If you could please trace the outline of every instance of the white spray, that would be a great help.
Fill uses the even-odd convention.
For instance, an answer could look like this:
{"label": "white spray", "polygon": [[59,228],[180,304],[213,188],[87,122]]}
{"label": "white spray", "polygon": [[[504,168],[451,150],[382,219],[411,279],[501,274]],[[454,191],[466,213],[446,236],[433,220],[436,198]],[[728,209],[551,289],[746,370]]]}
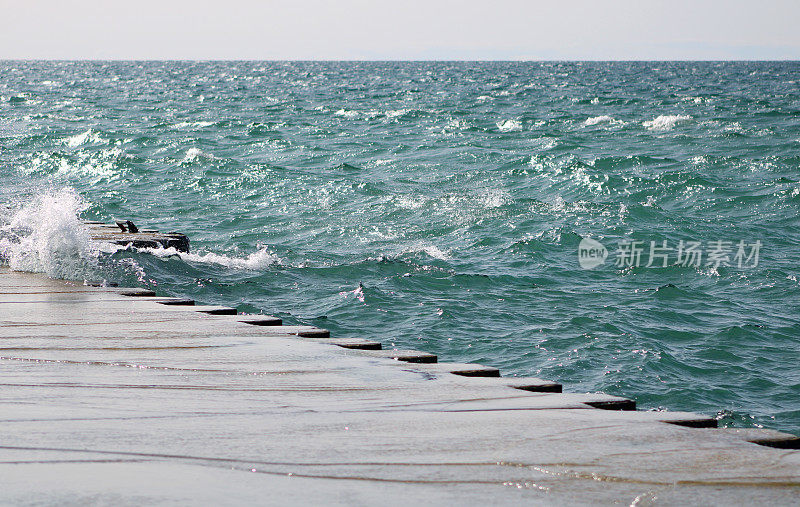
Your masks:
{"label": "white spray", "polygon": [[57,191],[45,192],[34,197],[20,207],[11,211],[10,215],[0,222],[0,261],[19,271],[42,272],[54,278],[79,279],[85,278],[97,264],[98,252],[93,248],[88,229],[81,221],[79,215],[88,207],[85,201],[70,187]]}

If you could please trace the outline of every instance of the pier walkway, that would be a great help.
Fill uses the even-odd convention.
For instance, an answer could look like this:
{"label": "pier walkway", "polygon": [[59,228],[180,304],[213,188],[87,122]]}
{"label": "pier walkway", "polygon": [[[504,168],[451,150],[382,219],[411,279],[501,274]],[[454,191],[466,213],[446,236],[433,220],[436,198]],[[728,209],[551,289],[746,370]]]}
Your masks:
{"label": "pier walkway", "polygon": [[152,503],[235,504],[439,504],[500,505],[588,503],[790,504],[800,502],[800,453],[796,437],[768,430],[712,428],[717,421],[697,414],[632,410],[633,401],[606,395],[561,393],[558,383],[532,378],[500,378],[496,369],[475,365],[438,363],[436,356],[414,351],[379,350],[381,336],[339,340],[312,326],[282,326],[277,318],[237,315],[233,308],[194,305],[188,300],[158,297],[147,290],[89,286],[0,269],[0,504],[147,504]]}

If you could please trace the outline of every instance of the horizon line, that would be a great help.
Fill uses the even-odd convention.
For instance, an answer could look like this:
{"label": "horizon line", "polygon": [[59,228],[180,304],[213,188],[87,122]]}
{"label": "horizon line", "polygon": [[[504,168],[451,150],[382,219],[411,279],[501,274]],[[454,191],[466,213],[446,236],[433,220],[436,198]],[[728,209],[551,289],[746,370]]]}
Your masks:
{"label": "horizon line", "polygon": [[0,62],[193,62],[197,63],[206,62],[265,62],[286,63],[290,62],[303,63],[317,62],[340,63],[392,63],[438,62],[445,63],[578,63],[713,63],[778,62],[800,62],[800,57],[794,58],[756,59],[755,58],[725,59],[702,58],[698,59],[666,59],[662,58],[650,59],[458,59],[374,59],[370,58],[362,59],[347,58],[343,59],[311,59],[293,58],[281,59],[269,58],[263,59],[241,58],[25,58],[12,58],[0,57]]}

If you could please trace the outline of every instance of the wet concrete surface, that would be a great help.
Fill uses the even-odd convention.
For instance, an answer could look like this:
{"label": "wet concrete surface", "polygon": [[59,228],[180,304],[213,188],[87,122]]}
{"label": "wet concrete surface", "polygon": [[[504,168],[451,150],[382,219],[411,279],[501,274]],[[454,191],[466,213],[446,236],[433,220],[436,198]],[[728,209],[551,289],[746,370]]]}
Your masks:
{"label": "wet concrete surface", "polygon": [[[677,412],[634,411],[631,400],[599,394],[557,393],[558,384],[549,380],[495,377],[496,370],[478,365],[413,362],[432,358],[417,351],[357,350],[311,326],[253,325],[253,317],[207,313],[209,306],[165,303],[164,298],[126,296],[123,288],[93,287],[0,269],[0,503],[27,505],[40,504],[251,503],[376,504],[420,503],[567,504],[609,503],[796,504],[800,498],[800,453],[792,436],[768,430],[707,428],[716,421],[701,415]],[[364,342],[381,343],[381,336],[365,336]]]}

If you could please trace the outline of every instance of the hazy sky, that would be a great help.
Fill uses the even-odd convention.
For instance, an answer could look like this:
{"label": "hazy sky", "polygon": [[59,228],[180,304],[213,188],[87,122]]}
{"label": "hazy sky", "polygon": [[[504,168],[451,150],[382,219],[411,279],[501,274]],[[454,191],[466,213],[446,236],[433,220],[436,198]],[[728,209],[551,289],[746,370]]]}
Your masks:
{"label": "hazy sky", "polygon": [[115,0],[0,0],[0,59],[38,58],[55,59],[461,59],[537,59],[800,59],[800,1],[796,0],[669,0],[570,0],[550,1],[489,0],[473,1],[421,0],[401,1],[321,0],[263,1],[223,0],[137,0],[122,2]]}

